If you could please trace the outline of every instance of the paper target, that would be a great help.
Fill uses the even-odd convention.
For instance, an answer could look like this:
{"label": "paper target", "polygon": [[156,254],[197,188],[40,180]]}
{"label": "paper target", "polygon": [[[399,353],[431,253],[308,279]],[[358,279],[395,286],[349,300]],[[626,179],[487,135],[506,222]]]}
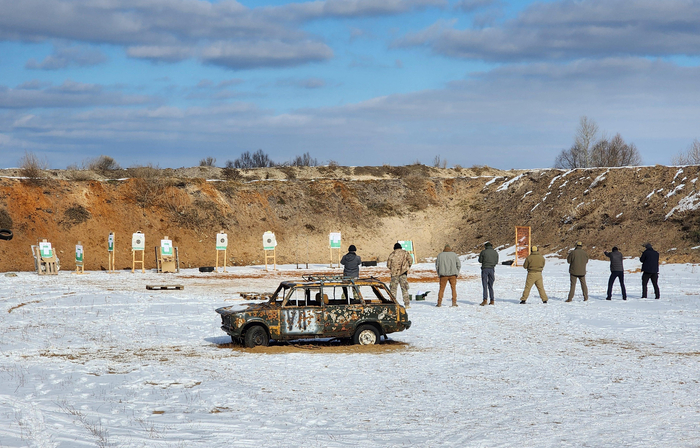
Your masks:
{"label": "paper target", "polygon": [[145,250],[145,234],[144,234],[140,232],[137,232],[132,235],[132,249],[135,250]]}
{"label": "paper target", "polygon": [[268,231],[263,234],[263,244],[264,250],[274,250],[277,245],[276,237],[275,236],[273,232]]}
{"label": "paper target", "polygon": [[75,261],[81,263],[83,262],[84,257],[84,253],[83,246],[81,245],[76,245],[75,248]]}
{"label": "paper target", "polygon": [[216,235],[216,249],[219,250],[226,250],[228,245],[228,239],[227,234],[223,233],[221,233]]}

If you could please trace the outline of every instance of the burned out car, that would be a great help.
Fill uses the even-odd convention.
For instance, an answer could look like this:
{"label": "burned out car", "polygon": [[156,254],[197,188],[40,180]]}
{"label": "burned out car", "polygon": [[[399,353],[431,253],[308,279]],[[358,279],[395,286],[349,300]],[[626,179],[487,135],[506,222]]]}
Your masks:
{"label": "burned out car", "polygon": [[355,344],[369,345],[377,343],[381,336],[408,329],[411,325],[404,307],[398,303],[384,283],[375,278],[354,279],[341,277],[323,277],[309,276],[300,281],[283,281],[268,301],[229,306],[216,309],[222,320],[222,329],[234,340],[251,347],[268,345],[270,340],[293,340],[315,338],[352,338]]}

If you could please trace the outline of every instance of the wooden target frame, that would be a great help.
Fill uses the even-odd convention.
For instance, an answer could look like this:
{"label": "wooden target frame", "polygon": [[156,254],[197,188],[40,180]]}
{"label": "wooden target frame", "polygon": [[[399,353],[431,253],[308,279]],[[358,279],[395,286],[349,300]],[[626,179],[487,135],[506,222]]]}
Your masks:
{"label": "wooden target frame", "polygon": [[524,261],[530,253],[531,245],[531,227],[527,226],[515,226],[515,261],[512,266],[520,266]]}

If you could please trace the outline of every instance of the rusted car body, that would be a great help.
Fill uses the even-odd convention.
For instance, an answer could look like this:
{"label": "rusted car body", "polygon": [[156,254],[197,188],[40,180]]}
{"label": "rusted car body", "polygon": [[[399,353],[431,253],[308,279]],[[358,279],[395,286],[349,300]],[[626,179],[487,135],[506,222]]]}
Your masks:
{"label": "rusted car body", "polygon": [[271,340],[290,340],[314,338],[353,338],[356,344],[375,344],[381,336],[408,329],[411,325],[404,307],[398,303],[384,283],[375,278],[354,279],[341,277],[305,277],[303,281],[283,281],[268,301],[223,307],[216,310],[222,317],[222,329],[236,341],[242,342],[249,347],[266,344]]}

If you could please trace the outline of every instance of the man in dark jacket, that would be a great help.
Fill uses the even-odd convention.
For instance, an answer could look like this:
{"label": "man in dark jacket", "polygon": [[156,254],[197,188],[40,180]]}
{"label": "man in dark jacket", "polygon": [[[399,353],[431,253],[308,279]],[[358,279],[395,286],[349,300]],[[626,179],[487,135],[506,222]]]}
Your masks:
{"label": "man in dark jacket", "polygon": [[611,252],[603,252],[610,260],[610,269],[611,273],[609,279],[606,300],[611,300],[613,284],[616,278],[619,278],[622,294],[622,299],[626,301],[626,290],[624,280],[623,256],[617,247],[613,247]]}
{"label": "man in dark jacket", "polygon": [[495,267],[498,263],[499,259],[499,255],[493,248],[492,243],[488,242],[485,245],[485,249],[481,251],[478,260],[481,265],[481,274],[483,294],[483,300],[480,305],[483,306],[487,304],[487,292],[490,297],[490,305],[494,305],[494,293],[493,286],[495,278]]}
{"label": "man in dark jacket", "polygon": [[642,262],[642,298],[647,298],[647,286],[649,279],[651,279],[655,295],[655,299],[660,299],[660,294],[658,284],[659,262],[659,253],[655,251],[650,243],[648,243],[643,246],[647,249],[642,254],[639,261]]}
{"label": "man in dark jacket", "polygon": [[343,256],[340,262],[344,267],[343,277],[358,278],[359,276],[359,268],[361,264],[361,257],[356,254],[356,249],[355,245],[349,245],[348,253]]}
{"label": "man in dark jacket", "polygon": [[588,291],[585,277],[586,273],[586,265],[589,259],[587,253],[582,248],[582,242],[577,242],[575,249],[568,254],[567,261],[570,265],[569,269],[570,277],[570,290],[566,302],[571,302],[575,293],[576,282],[580,280],[584,301],[588,301]]}

